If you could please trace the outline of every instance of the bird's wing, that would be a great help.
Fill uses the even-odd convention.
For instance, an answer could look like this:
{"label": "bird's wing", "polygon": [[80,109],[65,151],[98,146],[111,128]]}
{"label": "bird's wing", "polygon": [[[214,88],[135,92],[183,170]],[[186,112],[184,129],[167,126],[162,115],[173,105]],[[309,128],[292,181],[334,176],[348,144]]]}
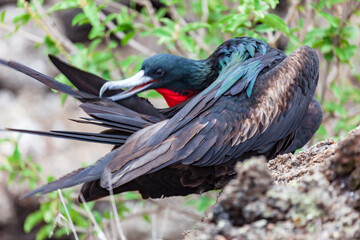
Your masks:
{"label": "bird's wing", "polygon": [[307,110],[303,119],[295,134],[294,139],[284,152],[285,153],[295,152],[298,149],[302,147],[308,142],[318,129],[319,128],[322,121],[323,114],[321,106],[319,102],[314,98],[312,98],[312,99]]}
{"label": "bird's wing", "polygon": [[86,92],[95,96],[98,96],[99,92],[99,91],[102,86],[102,85],[107,81],[93,74],[86,72],[83,71],[70,65],[56,57],[52,55],[49,55],[49,58],[54,65],[56,66],[59,71],[67,77],[76,88],[84,92]]}
{"label": "bird's wing", "polygon": [[[101,178],[101,186],[105,188],[120,186],[142,175],[157,171],[174,163],[189,164],[196,166],[212,166],[225,163],[231,159],[241,158],[244,153],[255,152],[260,154],[270,150],[280,140],[293,133],[299,125],[313,96],[318,81],[318,60],[315,50],[305,46],[298,49],[274,68],[259,76],[249,71],[255,66],[267,66],[271,59],[266,55],[262,58],[253,58],[247,64],[232,68],[240,77],[238,81],[234,81],[234,77],[230,72],[220,73],[219,78],[223,77],[222,81],[217,81],[202,93],[195,97],[171,119],[155,124],[132,135],[106,167]],[[253,87],[250,98],[248,92],[249,86]],[[257,84],[251,84],[255,77]]]}

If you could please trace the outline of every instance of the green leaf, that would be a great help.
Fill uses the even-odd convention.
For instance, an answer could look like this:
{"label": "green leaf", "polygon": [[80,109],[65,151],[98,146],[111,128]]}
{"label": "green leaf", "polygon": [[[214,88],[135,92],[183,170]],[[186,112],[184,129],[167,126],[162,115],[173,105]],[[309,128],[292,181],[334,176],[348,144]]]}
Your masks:
{"label": "green leaf", "polygon": [[98,46],[102,41],[102,39],[98,38],[96,39],[95,39],[92,41],[91,42],[88,47],[88,51],[90,52],[94,52]]}
{"label": "green leaf", "polygon": [[264,17],[264,18],[258,20],[264,23],[273,28],[278,29],[287,35],[289,34],[289,30],[288,27],[284,21],[278,16],[274,14],[266,14]]}
{"label": "green leaf", "polygon": [[140,194],[136,192],[125,192],[123,195],[124,199],[127,200],[141,200],[142,198]]}
{"label": "green leaf", "polygon": [[105,24],[106,24],[111,21],[112,21],[117,18],[117,14],[112,13],[112,14],[107,15],[104,21],[102,22]]}
{"label": "green leaf", "polygon": [[12,171],[9,175],[8,182],[11,186],[12,185],[16,177],[18,176],[17,173],[13,172]]}
{"label": "green leaf", "polygon": [[8,172],[12,172],[14,168],[12,166],[8,161],[6,161],[0,166],[0,170],[3,170]]}
{"label": "green leaf", "polygon": [[19,15],[14,18],[13,21],[14,24],[25,25],[31,18],[30,14],[26,13]]}
{"label": "green leaf", "polygon": [[320,51],[323,53],[328,53],[332,51],[333,50],[333,46],[334,45],[325,43],[320,47]]}
{"label": "green leaf", "polygon": [[5,10],[1,12],[0,17],[0,22],[3,23],[4,23],[6,12]]}
{"label": "green leaf", "polygon": [[324,139],[328,138],[328,133],[325,127],[323,126],[325,125],[320,125],[319,130],[318,128],[317,134],[321,135]]}
{"label": "green leaf", "polygon": [[32,213],[27,216],[24,223],[24,230],[27,234],[28,233],[37,225],[41,222],[42,222],[43,218],[42,211],[38,210],[38,211]]}
{"label": "green leaf", "polygon": [[36,238],[36,240],[41,240],[48,239],[49,236],[51,232],[52,228],[52,226],[50,225],[46,225],[41,228],[40,229],[37,233]]}
{"label": "green leaf", "polygon": [[355,45],[351,45],[343,48],[337,47],[334,48],[336,54],[339,58],[341,62],[348,62],[351,57],[355,54],[357,47]]}
{"label": "green leaf", "polygon": [[80,13],[76,15],[72,20],[72,26],[79,25],[81,25],[89,23],[89,21],[85,14],[84,13]]}
{"label": "green leaf", "polygon": [[332,83],[331,88],[334,94],[337,99],[341,99],[342,94],[340,86],[336,85],[337,84],[333,84]]}
{"label": "green leaf", "polygon": [[143,218],[146,222],[150,224],[151,222],[151,220],[148,214],[144,214],[143,217]]}
{"label": "green leaf", "polygon": [[157,91],[153,90],[149,90],[145,92],[142,92],[138,95],[145,98],[162,98],[162,94],[161,96]]}
{"label": "green leaf", "polygon": [[215,204],[216,202],[216,198],[210,198],[209,196],[205,195],[200,195],[198,198],[189,200],[184,204],[189,205],[194,205],[197,209],[199,212],[203,213],[209,207]]}
{"label": "green leaf", "polygon": [[102,26],[97,26],[99,27],[93,26],[90,32],[88,37],[90,38],[88,39],[92,39],[91,40],[96,38],[98,37],[102,37],[104,36],[104,32],[105,28]]}
{"label": "green leaf", "polygon": [[95,4],[96,3],[91,3],[89,4],[83,8],[84,14],[86,15],[90,22],[93,27],[99,27],[101,25],[100,20],[98,14],[98,10]]}
{"label": "green leaf", "polygon": [[259,24],[255,26],[255,31],[260,32],[266,32],[273,31],[273,27],[271,27],[266,24]]}
{"label": "green leaf", "polygon": [[56,230],[55,234],[53,235],[57,238],[60,238],[66,234],[70,233],[69,232],[67,229],[63,228]]}
{"label": "green leaf", "polygon": [[329,22],[331,26],[336,27],[339,25],[340,21],[340,19],[335,17],[329,13],[325,12],[319,12],[319,15],[323,17]]}
{"label": "green leaf", "polygon": [[163,28],[156,28],[155,30],[154,28],[153,34],[158,37],[162,37],[164,36],[168,37],[172,37],[173,31],[169,31],[169,29]]}
{"label": "green leaf", "polygon": [[65,10],[79,7],[79,5],[77,1],[71,1],[67,0],[69,1],[62,1],[56,4],[49,9],[48,12],[52,12]]}
{"label": "green leaf", "polygon": [[183,33],[190,31],[196,30],[202,28],[208,28],[211,26],[207,23],[199,22],[192,22],[194,23],[189,23],[183,27],[181,28],[181,32],[185,32]]}
{"label": "green leaf", "polygon": [[135,32],[128,32],[130,33],[126,33],[124,37],[123,38],[122,40],[121,38],[121,43],[123,46],[127,45],[128,41],[132,39],[135,35]]}
{"label": "green leaf", "polygon": [[326,0],[325,3],[325,4],[327,8],[331,8],[332,5],[338,4],[346,1],[344,0]]}
{"label": "green leaf", "polygon": [[115,41],[111,40],[107,46],[107,48],[105,49],[110,50],[116,48],[118,45],[119,44]]}
{"label": "green leaf", "polygon": [[195,52],[196,43],[195,43],[194,39],[186,35],[180,35],[179,38],[179,40],[183,49],[189,52]]}
{"label": "green leaf", "polygon": [[264,2],[268,3],[273,10],[279,2],[279,0],[264,0]]}

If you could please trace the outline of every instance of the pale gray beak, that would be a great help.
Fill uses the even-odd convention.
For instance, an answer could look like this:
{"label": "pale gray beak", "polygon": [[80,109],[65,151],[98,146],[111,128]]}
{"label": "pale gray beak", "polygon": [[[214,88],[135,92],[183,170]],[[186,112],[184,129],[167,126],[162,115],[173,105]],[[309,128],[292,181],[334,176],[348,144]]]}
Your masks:
{"label": "pale gray beak", "polygon": [[106,90],[118,90],[124,88],[130,88],[128,89],[115,95],[108,97],[110,99],[114,101],[120,100],[134,95],[146,89],[151,85],[154,83],[152,78],[144,75],[144,70],[140,70],[138,73],[133,76],[123,80],[115,81],[110,81],[105,83],[100,90],[99,97],[101,98]]}

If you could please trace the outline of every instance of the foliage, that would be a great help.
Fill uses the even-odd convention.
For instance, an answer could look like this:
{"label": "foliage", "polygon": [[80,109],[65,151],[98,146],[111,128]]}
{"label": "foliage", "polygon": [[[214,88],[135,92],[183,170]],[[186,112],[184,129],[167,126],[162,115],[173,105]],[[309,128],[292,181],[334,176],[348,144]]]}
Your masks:
{"label": "foliage", "polygon": [[[324,123],[319,129],[316,139],[323,139],[329,136],[340,136],[360,124],[360,115],[353,109],[360,109],[359,74],[353,66],[354,57],[357,50],[357,36],[360,28],[353,23],[359,12],[359,3],[353,0],[307,1],[303,4],[298,1],[289,1],[285,16],[280,17],[272,10],[278,5],[278,0],[232,0],[227,2],[216,0],[211,1],[203,0],[183,1],[177,0],[161,1],[162,5],[156,9],[150,1],[132,0],[128,6],[118,2],[98,0],[72,0],[58,1],[46,11],[42,0],[33,0],[29,3],[24,0],[18,0],[18,7],[24,11],[12,19],[12,23],[5,23],[5,11],[0,13],[0,24],[8,24],[14,26],[14,32],[33,21],[46,35],[36,46],[46,46],[45,53],[60,54],[72,64],[109,80],[130,76],[139,69],[143,60],[155,52],[141,43],[140,39],[147,37],[156,39],[158,44],[164,47],[162,51],[193,58],[205,58],[221,43],[226,39],[237,36],[248,36],[263,39],[273,46],[281,46],[284,39],[287,43],[285,49],[288,54],[298,47],[305,44],[317,49],[322,61],[320,80],[317,95],[324,109]],[[50,193],[41,204],[40,209],[29,215],[23,228],[27,233],[42,222],[42,227],[37,234],[37,239],[44,239],[53,232],[56,223],[64,223],[65,228],[60,227],[53,233],[58,237],[66,233],[70,226],[63,207],[59,202],[57,193]],[[40,166],[29,157],[22,158],[18,148],[18,142],[14,140],[14,152],[0,168],[9,173],[10,183],[15,180],[28,182],[31,188],[44,182]],[[83,11],[72,19],[72,25],[91,25],[87,43],[72,43],[51,24],[54,12],[67,10],[79,8]],[[67,208],[77,230],[84,233],[82,237],[91,234],[98,234],[91,228],[95,223],[91,221],[83,205],[74,204],[73,191],[63,191]],[[131,212],[127,205],[128,201],[144,205],[139,194],[127,193],[117,197],[117,213],[122,219]],[[93,203],[87,205],[91,210],[97,224],[104,228],[114,218],[110,211],[98,212]],[[196,199],[189,200],[187,205],[194,205],[201,213],[214,202],[214,198],[203,195]],[[124,45],[132,48],[137,53],[129,56],[122,56],[121,49]],[[160,97],[156,92],[141,93],[148,97]],[[57,80],[70,84],[63,75],[58,75]],[[148,214],[144,211],[144,220],[150,221]],[[328,124],[330,119],[335,119],[335,125]],[[2,141],[13,141],[8,138]],[[335,76],[330,71],[335,71]]]}

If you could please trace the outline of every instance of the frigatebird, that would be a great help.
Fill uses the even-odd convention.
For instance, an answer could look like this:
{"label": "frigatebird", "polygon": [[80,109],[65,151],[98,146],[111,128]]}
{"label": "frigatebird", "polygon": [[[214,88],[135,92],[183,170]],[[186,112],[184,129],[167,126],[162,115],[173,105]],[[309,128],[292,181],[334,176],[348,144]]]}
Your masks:
{"label": "frigatebird", "polygon": [[[206,60],[191,60],[168,54],[159,54],[145,60],[140,71],[129,79],[116,82],[108,82],[96,76],[70,66],[52,56],[50,58],[59,69],[78,89],[71,88],[18,63],[1,61],[1,63],[31,76],[52,88],[68,94],[82,101],[81,108],[92,117],[75,121],[83,123],[100,125],[108,129],[100,133],[89,133],[62,131],[45,132],[16,129],[10,130],[110,144],[116,145],[112,151],[89,167],[79,169],[55,181],[28,193],[25,197],[37,193],[44,193],[84,183],[81,192],[87,202],[109,195],[110,188],[116,193],[134,190],[138,190],[144,198],[156,198],[202,192],[220,188],[234,176],[234,166],[236,162],[257,155],[264,155],[269,159],[281,153],[292,152],[306,143],[319,127],[322,119],[321,105],[313,97],[318,79],[318,59],[315,51],[306,46],[300,48],[287,57],[283,52],[266,45],[262,40],[244,37],[230,39],[221,45]],[[156,109],[146,100],[138,97],[134,94],[153,88],[163,94],[169,105],[175,105],[167,109]],[[130,88],[124,92],[121,88]]]}

